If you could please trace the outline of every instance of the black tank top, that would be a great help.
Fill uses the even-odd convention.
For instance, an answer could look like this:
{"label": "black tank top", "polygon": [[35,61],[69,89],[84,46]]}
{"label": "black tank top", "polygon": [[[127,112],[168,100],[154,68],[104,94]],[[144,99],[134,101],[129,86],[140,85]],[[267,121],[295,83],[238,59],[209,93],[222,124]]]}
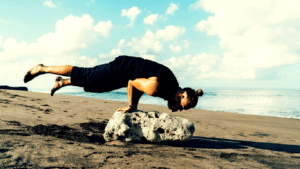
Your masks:
{"label": "black tank top", "polygon": [[128,83],[128,79],[133,80],[139,78],[159,77],[158,78],[158,80],[159,84],[157,93],[153,96],[162,98],[166,100],[172,99],[173,97],[177,92],[179,88],[179,85],[177,80],[175,76],[170,69],[163,65],[143,58],[127,56],[123,55],[116,58],[113,62],[116,75],[120,80]]}

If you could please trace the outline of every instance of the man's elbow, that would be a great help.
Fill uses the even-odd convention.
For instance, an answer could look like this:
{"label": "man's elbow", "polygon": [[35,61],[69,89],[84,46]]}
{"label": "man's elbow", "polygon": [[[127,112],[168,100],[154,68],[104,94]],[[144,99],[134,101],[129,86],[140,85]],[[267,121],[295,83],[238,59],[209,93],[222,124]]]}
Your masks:
{"label": "man's elbow", "polygon": [[146,94],[150,96],[154,96],[156,93],[156,91],[147,91]]}
{"label": "man's elbow", "polygon": [[151,86],[151,87],[147,89],[145,93],[150,96],[154,96],[157,92],[157,85],[155,85]]}

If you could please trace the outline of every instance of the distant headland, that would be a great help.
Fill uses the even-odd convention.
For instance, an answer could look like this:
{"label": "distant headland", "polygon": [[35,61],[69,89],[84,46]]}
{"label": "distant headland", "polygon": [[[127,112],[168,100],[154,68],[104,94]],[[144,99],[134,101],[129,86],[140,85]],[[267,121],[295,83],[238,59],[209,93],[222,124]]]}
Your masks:
{"label": "distant headland", "polygon": [[28,88],[26,87],[11,87],[6,85],[2,85],[2,87],[0,84],[0,89],[14,90],[17,90],[28,91]]}

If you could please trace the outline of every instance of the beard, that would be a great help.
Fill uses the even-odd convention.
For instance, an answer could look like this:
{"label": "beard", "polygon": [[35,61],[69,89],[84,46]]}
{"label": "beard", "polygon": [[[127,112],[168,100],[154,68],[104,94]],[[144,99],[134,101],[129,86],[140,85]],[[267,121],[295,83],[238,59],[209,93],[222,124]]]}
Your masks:
{"label": "beard", "polygon": [[168,108],[172,110],[172,112],[175,112],[179,110],[179,109],[183,109],[181,105],[180,106],[181,101],[180,97],[176,97],[172,100],[168,100]]}

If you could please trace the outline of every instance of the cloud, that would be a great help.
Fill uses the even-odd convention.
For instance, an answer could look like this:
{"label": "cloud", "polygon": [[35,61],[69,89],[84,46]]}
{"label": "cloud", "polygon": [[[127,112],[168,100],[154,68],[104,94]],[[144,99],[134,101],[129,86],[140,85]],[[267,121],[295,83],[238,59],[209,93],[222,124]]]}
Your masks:
{"label": "cloud", "polygon": [[173,15],[175,11],[176,11],[180,8],[177,7],[179,6],[173,3],[171,3],[169,7],[167,9],[166,14],[169,15]]}
{"label": "cloud", "polygon": [[156,38],[154,33],[149,30],[148,30],[142,38],[140,39],[133,37],[127,44],[125,39],[121,39],[118,44],[117,48],[110,50],[112,51],[108,54],[101,54],[100,53],[99,58],[103,59],[112,58],[123,54],[122,49],[126,48],[129,48],[130,52],[129,52],[125,49],[126,53],[130,53],[135,56],[140,57],[147,58],[145,59],[155,60],[155,55],[160,54],[163,50],[163,46],[161,42]]}
{"label": "cloud", "polygon": [[125,42],[126,40],[125,39],[121,39],[118,44],[118,47],[124,47]]}
{"label": "cloud", "polygon": [[145,19],[144,17],[144,23],[147,24],[154,26],[153,25],[155,21],[156,23],[158,16],[158,14],[152,14],[148,15]]}
{"label": "cloud", "polygon": [[215,14],[206,20],[199,21],[195,27],[197,31],[205,31],[209,35],[217,35],[220,39],[219,46],[227,52],[223,53],[224,57],[222,61],[224,67],[231,67],[231,70],[241,68],[249,70],[248,74],[258,68],[268,68],[297,63],[300,57],[299,49],[300,45],[300,12],[299,14],[300,1],[285,1],[281,0],[275,1],[261,1],[257,0],[249,1],[229,0],[231,1],[208,0],[204,0],[194,3],[191,8],[201,7],[207,12]]}
{"label": "cloud", "polygon": [[[139,39],[135,37],[132,38],[130,42],[125,43],[125,39],[122,39],[119,41],[118,48],[129,47],[130,51],[133,55],[146,58],[151,60],[155,60],[155,56],[161,54],[163,51],[163,43],[174,40],[181,36],[185,33],[185,29],[186,28],[177,26],[170,25],[165,27],[165,29],[157,30],[154,34],[152,31],[148,30],[145,32],[144,36]],[[170,47],[175,50],[174,51],[174,52],[178,52],[181,47],[175,46]],[[101,55],[101,57],[109,57],[113,55],[111,55]]]}
{"label": "cloud", "polygon": [[122,9],[122,11],[121,16],[126,17],[129,19],[130,19],[130,21],[129,25],[125,26],[127,27],[130,26],[134,26],[134,21],[137,16],[138,15],[140,14],[142,10],[139,10],[138,7],[133,6],[132,8],[131,8],[127,11],[126,9]]}
{"label": "cloud", "polygon": [[[122,51],[122,49],[127,48],[123,51],[126,51],[126,53],[130,53],[135,56],[141,57],[155,61],[156,57],[155,56],[160,54],[162,53],[164,48],[163,44],[174,40],[176,41],[180,36],[184,35],[185,31],[184,27],[170,25],[165,27],[165,29],[157,30],[155,33],[149,30],[146,31],[144,35],[140,38],[133,37],[130,41],[126,42],[125,38],[120,40],[117,46],[118,47],[114,49],[108,54],[101,54],[100,53],[99,58],[103,59],[115,57],[124,53]],[[178,52],[182,50],[181,46],[176,45],[178,46],[171,45],[169,49],[173,51],[171,52]],[[183,46],[186,48],[188,47],[188,43],[186,40],[182,41]]]}
{"label": "cloud", "polygon": [[169,25],[170,26],[166,26],[165,29],[159,30],[157,31],[155,35],[158,39],[162,39],[166,41],[170,41],[173,40],[182,35],[185,34],[185,29],[184,27]]}
{"label": "cloud", "polygon": [[193,4],[192,3],[189,7],[189,9],[196,10],[201,8],[201,0],[199,0]]}
{"label": "cloud", "polygon": [[159,54],[163,50],[163,46],[160,41],[156,38],[154,33],[149,30],[147,30],[144,36],[140,39],[135,38],[135,37],[131,39],[131,42],[129,42],[128,41],[127,46],[131,47],[131,51],[135,54],[140,56],[142,55],[146,56]]}
{"label": "cloud", "polygon": [[123,54],[122,50],[120,49],[126,47],[127,45],[125,43],[126,40],[125,39],[121,39],[118,44],[117,48],[110,50],[112,51],[108,54],[101,53],[98,57],[101,59],[113,58]]}
{"label": "cloud", "polygon": [[120,55],[122,55],[121,49],[119,48],[115,49],[112,49],[110,53],[111,54],[101,54],[100,53],[99,58],[104,59],[112,57],[116,57]]}
{"label": "cloud", "polygon": [[3,41],[4,37],[0,35],[0,52],[3,46]]}
{"label": "cloud", "polygon": [[171,52],[176,53],[180,52],[182,49],[179,45],[177,46],[175,46],[172,44],[171,43],[169,47]]}
{"label": "cloud", "polygon": [[46,6],[52,8],[56,7],[56,5],[50,0],[49,1],[45,1],[43,4],[43,6]]}
{"label": "cloud", "polygon": [[112,24],[110,20],[106,22],[102,22],[100,21],[94,28],[94,30],[99,33],[104,37],[106,37],[106,38],[110,36],[110,31],[112,27]]}
{"label": "cloud", "polygon": [[121,39],[118,44],[118,47],[112,50],[111,51],[109,54],[100,54],[99,57],[101,59],[113,58],[123,54],[121,48],[127,47],[131,47],[131,51],[133,54],[133,55],[147,59],[155,61],[156,58],[155,55],[156,54],[162,51],[163,47],[159,42],[160,41],[155,41],[155,39],[154,35],[151,31],[147,31],[144,37],[140,40],[136,38],[132,38],[132,41],[130,42],[125,43],[126,41],[125,39]]}
{"label": "cloud", "polygon": [[[104,22],[99,22],[95,27],[93,24],[93,19],[87,14],[80,17],[75,17],[70,15],[62,20],[57,21],[55,28],[55,32],[46,34],[37,39],[37,41],[29,44],[25,41],[19,42],[15,39],[11,37],[4,39],[1,35],[0,40],[0,70],[6,70],[4,71],[0,71],[0,78],[3,84],[9,84],[17,86],[24,85],[23,81],[23,77],[27,71],[37,64],[42,63],[45,65],[74,65],[82,67],[91,67],[99,64],[98,58],[94,58],[80,55],[79,50],[87,48],[91,44],[96,42],[100,36],[106,37],[109,33],[110,21]],[[37,78],[34,83],[26,84],[27,87],[36,88],[40,88],[43,83],[43,87],[52,88],[53,78],[49,79],[50,75],[45,77]],[[100,24],[109,27],[106,29],[99,28]]]}
{"label": "cloud", "polygon": [[[63,54],[59,56],[47,57],[31,57],[25,60],[21,59],[17,62],[11,62],[8,64],[0,63],[0,75],[1,83],[4,84],[14,86],[22,86],[26,85],[29,89],[34,88],[46,88],[51,89],[52,85],[54,85],[54,80],[57,75],[51,75],[41,76],[35,79],[33,83],[29,82],[31,83],[24,84],[23,79],[27,71],[36,65],[40,63],[42,63],[47,66],[66,65],[74,65],[82,67],[91,67],[96,65],[100,63],[99,62],[97,58],[90,58],[85,56],[81,56],[78,54],[72,53],[74,54]],[[4,71],[1,70],[6,70]]]}
{"label": "cloud", "polygon": [[22,42],[18,43],[14,38],[10,37],[5,40],[3,44],[3,52],[0,52],[0,61],[12,61],[20,58],[24,59],[33,56],[55,56],[73,52],[80,49],[85,49],[90,44],[98,41],[98,37],[101,36],[105,37],[109,36],[110,30],[112,26],[111,21],[104,22],[100,22],[94,27],[93,24],[94,20],[87,14],[81,16],[81,18],[70,15],[63,20],[57,21],[56,25],[55,32],[46,34],[37,39],[37,42],[29,44]]}
{"label": "cloud", "polygon": [[203,53],[195,56],[190,55],[186,55],[176,58],[177,57],[172,57],[164,61],[163,64],[164,64],[170,68],[171,70],[175,72],[179,79],[207,79],[211,78],[224,79],[250,79],[255,77],[255,72],[251,69],[230,69],[227,67],[222,66],[222,61],[221,57],[215,54],[209,54]]}
{"label": "cloud", "polygon": [[[221,60],[219,56],[215,54],[209,54],[204,53],[194,56],[190,55],[186,55],[176,58],[177,57],[172,57],[164,61],[165,64],[170,68],[175,71],[181,71],[184,69],[188,71],[189,70],[195,70],[194,73],[191,74],[195,75],[199,75],[199,73],[207,72],[207,71],[211,70],[212,67],[218,67],[220,63]],[[189,74],[189,72],[186,72],[186,74]]]}

